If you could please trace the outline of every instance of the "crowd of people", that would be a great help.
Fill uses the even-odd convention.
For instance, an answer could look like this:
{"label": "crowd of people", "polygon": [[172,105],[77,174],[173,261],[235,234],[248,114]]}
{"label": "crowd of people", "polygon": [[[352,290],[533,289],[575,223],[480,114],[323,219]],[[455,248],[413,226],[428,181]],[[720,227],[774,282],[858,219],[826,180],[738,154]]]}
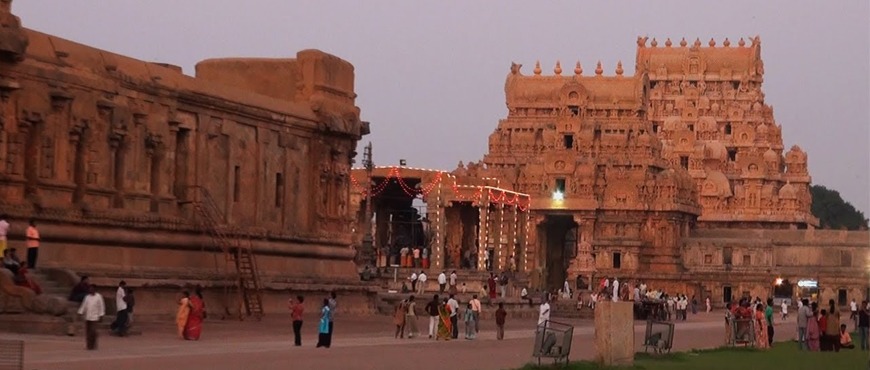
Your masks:
{"label": "crowd of people", "polygon": [[[81,276],[79,282],[73,287],[68,299],[73,302],[81,303],[77,312],[85,320],[85,327],[86,346],[88,350],[96,350],[98,334],[97,327],[106,313],[104,298],[97,291],[97,286],[91,283],[88,276]],[[111,334],[123,337],[127,335],[133,322],[133,313],[136,302],[133,288],[127,286],[126,282],[122,280],[118,285],[115,295],[115,302],[116,314],[115,319],[110,325]]]}
{"label": "crowd of people", "polygon": [[753,301],[748,298],[743,298],[739,302],[735,303],[730,302],[726,303],[725,317],[726,331],[726,345],[735,345],[741,343],[752,343],[755,347],[764,349],[772,347],[775,332],[773,318],[774,312],[772,299],[767,300],[766,305],[761,302],[760,297]]}
{"label": "crowd of people", "polygon": [[[821,307],[817,302],[810,302],[807,298],[798,302],[797,318],[798,330],[797,337],[799,345],[802,350],[815,351],[829,351],[838,352],[842,349],[854,349],[855,347],[848,329],[847,323],[842,321],[840,311],[833,299],[829,300],[826,308]],[[850,305],[851,315],[847,321],[852,321],[860,337],[860,350],[870,350],[868,343],[868,329],[870,329],[870,305],[867,301],[863,301],[860,306],[853,300]]]}
{"label": "crowd of people", "polygon": [[30,220],[26,232],[25,246],[26,252],[26,260],[22,261],[18,255],[17,249],[9,245],[7,236],[11,225],[6,219],[7,215],[0,215],[0,251],[2,251],[2,261],[3,267],[11,272],[14,284],[20,286],[28,288],[38,295],[43,293],[41,287],[29,274],[30,271],[34,271],[37,267],[40,238],[35,220]]}
{"label": "crowd of people", "polygon": [[[480,330],[481,315],[483,308],[483,304],[476,293],[462,308],[454,293],[443,297],[435,294],[432,299],[423,308],[423,312],[428,315],[428,338],[448,341],[452,339],[458,339],[460,334],[460,319],[464,327],[464,340],[475,340]],[[395,326],[395,338],[404,338],[406,334],[409,339],[420,335],[417,323],[417,306],[415,296],[411,296],[397,303],[394,311],[393,322]],[[499,302],[494,313],[496,332],[496,338],[501,341],[504,337],[504,331],[507,315],[503,302]]]}

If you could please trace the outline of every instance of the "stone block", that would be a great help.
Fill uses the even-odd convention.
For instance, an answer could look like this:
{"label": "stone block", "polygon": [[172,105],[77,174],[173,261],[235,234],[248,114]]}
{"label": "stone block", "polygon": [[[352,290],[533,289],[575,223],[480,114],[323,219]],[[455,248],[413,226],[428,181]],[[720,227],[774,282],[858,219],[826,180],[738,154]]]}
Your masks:
{"label": "stone block", "polygon": [[594,318],[595,330],[595,358],[598,363],[604,366],[628,366],[633,365],[635,349],[633,310],[633,304],[629,302],[621,302],[603,301],[596,305]]}

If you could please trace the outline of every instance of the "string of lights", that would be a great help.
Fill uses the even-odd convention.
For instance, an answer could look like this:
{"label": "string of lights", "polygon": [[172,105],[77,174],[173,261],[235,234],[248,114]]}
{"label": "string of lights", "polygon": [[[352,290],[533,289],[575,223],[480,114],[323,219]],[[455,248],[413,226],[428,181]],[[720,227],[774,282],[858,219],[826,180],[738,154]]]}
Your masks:
{"label": "string of lights", "polygon": [[[419,169],[410,169],[430,171],[435,173],[434,177],[431,182],[414,187],[410,185],[401,172],[403,167],[389,167],[389,171],[386,177],[378,183],[372,185],[371,190],[372,196],[376,196],[383,192],[392,181],[398,184],[406,195],[414,197],[419,195],[428,196],[436,187],[440,189],[446,175],[452,182],[451,186],[454,194],[454,198],[460,201],[469,201],[480,203],[484,191],[486,191],[489,203],[494,203],[512,205],[517,205],[521,211],[526,211],[530,205],[532,199],[529,195],[486,185],[459,185],[455,175],[442,171]],[[361,183],[351,174],[351,183],[364,197],[369,189]],[[473,195],[467,196],[462,192],[462,188],[476,188],[477,190]],[[499,181],[494,178],[482,178],[486,181]]]}

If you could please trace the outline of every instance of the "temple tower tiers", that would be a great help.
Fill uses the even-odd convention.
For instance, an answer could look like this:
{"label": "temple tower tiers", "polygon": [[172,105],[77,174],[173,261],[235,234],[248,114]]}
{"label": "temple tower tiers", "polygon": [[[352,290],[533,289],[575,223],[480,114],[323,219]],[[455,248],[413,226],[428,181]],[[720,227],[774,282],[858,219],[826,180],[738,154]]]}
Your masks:
{"label": "temple tower tiers", "polygon": [[662,48],[654,38],[648,45],[646,38],[639,38],[634,76],[624,76],[620,61],[613,76],[605,76],[600,61],[593,76],[585,76],[579,60],[572,74],[541,75],[539,65],[532,76],[523,75],[519,64],[513,64],[504,85],[509,116],[501,121],[489,140],[489,151],[484,159],[491,172],[501,174],[519,190],[550,198],[556,172],[547,177],[541,172],[550,158],[562,158],[549,164],[552,171],[558,163],[560,174],[567,176],[565,202],[584,197],[576,193],[588,191],[580,185],[601,170],[608,168],[629,170],[624,163],[653,165],[677,171],[685,170],[694,182],[695,200],[702,208],[697,220],[699,227],[734,227],[803,228],[817,225],[818,221],[811,215],[807,155],[799,146],[784,149],[781,126],[774,119],[773,108],[765,103],[761,87],[764,73],[760,37],[753,37],[747,42],[741,38],[736,47],[727,39],[718,47],[713,39],[704,46],[698,41],[692,43],[681,41],[678,47],[668,40]]}
{"label": "temple tower tiers", "polygon": [[765,103],[762,88],[764,71],[760,37],[750,38],[749,46],[742,37],[734,48],[727,38],[719,48],[712,39],[705,48],[696,41],[693,46],[669,47],[646,47],[644,39],[638,43],[636,74],[650,79],[647,98],[648,119],[662,143],[664,155],[671,164],[687,169],[695,182],[703,210],[698,219],[700,227],[722,227],[803,228],[817,225],[819,221],[811,215],[810,178],[807,169],[806,154],[796,145],[785,151],[782,140],[782,128],[774,119],[773,108]]}

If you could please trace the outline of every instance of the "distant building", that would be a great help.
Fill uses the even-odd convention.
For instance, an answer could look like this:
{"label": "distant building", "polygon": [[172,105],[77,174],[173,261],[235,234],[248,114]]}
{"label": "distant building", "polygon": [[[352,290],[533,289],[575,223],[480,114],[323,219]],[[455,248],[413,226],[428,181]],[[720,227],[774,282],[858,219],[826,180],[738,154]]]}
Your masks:
{"label": "distant building", "polygon": [[259,234],[253,244],[264,289],[294,281],[307,281],[313,276],[343,286],[359,280],[352,259],[349,208],[350,170],[357,140],[368,133],[368,125],[361,121],[355,101],[353,66],[345,60],[316,50],[299,51],[293,59],[220,59],[198,62],[194,77],[184,75],[179,67],[134,59],[23,28],[9,9],[0,9],[0,172],[0,213],[8,213],[15,227],[12,237],[21,237],[27,218],[37,217],[44,238],[40,266],[66,268],[112,286],[116,280],[145,281],[152,287],[199,281],[208,286],[232,283],[232,269],[223,258],[212,258],[216,248],[194,206],[204,204],[217,224],[223,224],[226,234]]}
{"label": "distant building", "polygon": [[[605,76],[600,62],[590,75],[578,62],[570,73],[557,62],[552,75],[544,75],[539,62],[531,75],[524,75],[519,64],[513,64],[504,84],[508,113],[489,137],[489,150],[480,163],[461,164],[451,175],[499,179],[499,186],[530,196],[528,231],[508,254],[520,256],[527,262],[516,264],[536,288],[559,289],[566,278],[574,281],[578,276],[586,282],[612,276],[630,284],[642,280],[652,288],[707,298],[718,304],[745,295],[765,297],[784,294],[844,301],[868,297],[867,268],[870,234],[866,231],[855,232],[815,230],[819,222],[810,212],[809,176],[806,155],[797,145],[784,152],[780,125],[775,122],[772,108],[765,104],[762,89],[764,71],[758,36],[747,43],[741,38],[734,46],[727,38],[722,45],[665,41],[663,46],[639,37],[635,73],[627,76],[620,61],[614,75]],[[466,238],[448,233],[447,238],[461,243],[461,250],[473,249],[483,256],[489,236]],[[491,230],[489,215],[502,209],[498,206],[473,210],[480,220],[478,230]],[[498,259],[495,270],[508,268],[508,260]]]}

